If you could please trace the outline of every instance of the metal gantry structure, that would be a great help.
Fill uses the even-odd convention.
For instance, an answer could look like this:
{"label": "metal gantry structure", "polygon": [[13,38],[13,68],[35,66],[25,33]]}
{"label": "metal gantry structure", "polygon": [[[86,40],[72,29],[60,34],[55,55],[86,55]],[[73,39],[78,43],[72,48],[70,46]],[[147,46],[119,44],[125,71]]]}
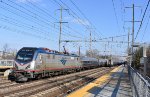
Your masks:
{"label": "metal gantry structure", "polygon": [[61,44],[61,40],[62,28],[62,23],[69,23],[67,22],[63,22],[62,19],[62,14],[63,10],[67,10],[69,9],[64,9],[61,5],[61,8],[57,10],[60,10],[60,23],[59,21],[60,27],[59,40],[59,45],[58,43],[59,47],[59,51],[60,53]]}

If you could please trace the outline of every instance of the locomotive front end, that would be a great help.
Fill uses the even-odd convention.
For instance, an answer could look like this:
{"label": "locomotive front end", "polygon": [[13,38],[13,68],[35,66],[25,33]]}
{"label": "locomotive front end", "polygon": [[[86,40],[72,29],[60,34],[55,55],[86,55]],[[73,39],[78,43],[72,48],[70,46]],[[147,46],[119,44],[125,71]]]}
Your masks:
{"label": "locomotive front end", "polygon": [[14,80],[17,81],[26,81],[29,79],[27,78],[32,78],[33,76],[33,75],[30,71],[34,70],[34,63],[35,65],[34,56],[36,49],[37,48],[27,48],[23,47],[25,48],[20,49],[17,54],[15,58],[15,69],[9,74],[8,79],[14,81]]}

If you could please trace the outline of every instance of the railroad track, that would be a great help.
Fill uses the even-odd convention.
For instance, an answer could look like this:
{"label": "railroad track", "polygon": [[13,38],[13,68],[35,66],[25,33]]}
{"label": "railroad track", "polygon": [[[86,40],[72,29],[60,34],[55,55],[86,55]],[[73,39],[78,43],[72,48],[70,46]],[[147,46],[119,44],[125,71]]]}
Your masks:
{"label": "railroad track", "polygon": [[73,91],[80,88],[85,85],[97,78],[103,75],[104,74],[109,72],[111,70],[105,70],[107,71],[103,70],[102,72],[92,74],[84,78],[82,78],[72,81],[56,87],[49,89],[33,95],[30,95],[30,97],[57,97],[55,96],[60,97],[64,97]]}
{"label": "railroad track", "polygon": [[11,81],[9,81],[7,77],[5,77],[2,75],[0,75],[0,86],[6,84],[11,83]]}
{"label": "railroad track", "polygon": [[3,96],[10,97],[24,97],[33,96],[31,97],[39,96],[44,97],[48,96],[52,97],[57,96],[63,96],[67,94],[68,93],[72,92],[74,90],[79,88],[87,83],[92,81],[105,73],[109,72],[112,69],[105,67],[101,67],[103,68],[99,68],[85,71],[69,74],[67,75],[59,76],[51,78],[43,79],[29,82],[25,83],[13,83],[15,82],[4,84],[0,84],[0,95],[3,97]]}

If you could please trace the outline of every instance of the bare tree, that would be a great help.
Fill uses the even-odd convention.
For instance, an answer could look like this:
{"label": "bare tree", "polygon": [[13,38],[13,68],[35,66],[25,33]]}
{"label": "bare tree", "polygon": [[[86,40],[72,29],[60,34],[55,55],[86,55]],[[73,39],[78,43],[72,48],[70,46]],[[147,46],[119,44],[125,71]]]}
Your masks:
{"label": "bare tree", "polygon": [[15,56],[17,51],[16,49],[9,48],[8,44],[4,44],[3,49],[2,53],[3,51],[2,58],[3,59],[14,59]]}
{"label": "bare tree", "polygon": [[86,56],[91,57],[98,58],[99,56],[99,51],[96,49],[91,50],[93,51],[87,50],[86,52]]}
{"label": "bare tree", "polygon": [[3,52],[2,54],[2,58],[5,59],[7,51],[8,51],[8,44],[7,43],[5,44],[4,45],[2,49],[3,49],[2,53]]}

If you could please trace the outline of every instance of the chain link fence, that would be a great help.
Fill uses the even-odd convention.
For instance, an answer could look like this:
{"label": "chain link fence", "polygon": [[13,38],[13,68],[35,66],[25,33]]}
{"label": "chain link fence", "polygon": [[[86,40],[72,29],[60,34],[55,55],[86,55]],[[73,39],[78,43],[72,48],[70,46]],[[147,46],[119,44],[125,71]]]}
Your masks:
{"label": "chain link fence", "polygon": [[148,78],[144,79],[146,78],[142,77],[142,75],[140,74],[130,66],[128,66],[129,79],[130,79],[132,87],[131,85],[132,89],[133,95],[133,97],[150,97],[150,88],[149,77],[148,80],[145,80]]}

